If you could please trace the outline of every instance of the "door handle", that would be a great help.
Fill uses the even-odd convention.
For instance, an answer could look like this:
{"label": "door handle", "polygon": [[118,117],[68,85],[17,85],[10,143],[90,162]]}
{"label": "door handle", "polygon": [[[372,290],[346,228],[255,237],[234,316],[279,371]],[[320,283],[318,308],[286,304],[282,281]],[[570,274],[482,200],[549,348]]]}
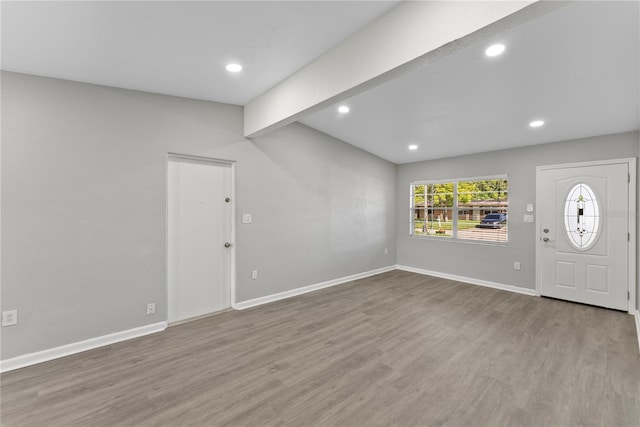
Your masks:
{"label": "door handle", "polygon": [[549,242],[550,239],[548,237],[544,237],[542,240],[545,242]]}
{"label": "door handle", "polygon": [[227,248],[231,247],[231,243],[227,242],[225,242],[224,247]]}

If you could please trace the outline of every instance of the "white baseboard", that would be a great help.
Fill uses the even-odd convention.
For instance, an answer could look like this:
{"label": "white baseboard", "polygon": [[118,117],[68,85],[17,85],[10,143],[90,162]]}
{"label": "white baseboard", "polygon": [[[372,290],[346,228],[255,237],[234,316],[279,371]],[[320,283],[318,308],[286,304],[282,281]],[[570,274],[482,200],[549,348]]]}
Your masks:
{"label": "white baseboard", "polygon": [[82,341],[61,346],[0,361],[0,372],[6,372],[28,366],[48,361],[70,355],[123,341],[162,331],[167,328],[167,322],[161,322],[153,324],[147,325]]}
{"label": "white baseboard", "polygon": [[640,350],[640,310],[636,310],[634,314],[633,312],[635,318],[636,328],[638,342],[639,352]]}
{"label": "white baseboard", "polygon": [[[389,266],[300,288],[237,303],[233,308],[241,310],[322,289],[355,280],[372,276],[397,269],[410,272],[493,288],[527,295],[535,296],[535,290],[444,273],[400,265]],[[157,323],[106,335],[50,349],[24,355],[0,361],[0,372],[6,372],[70,355],[104,346],[162,331],[167,328],[167,321]],[[634,314],[640,352],[640,311],[636,310]]]}
{"label": "white baseboard", "polygon": [[241,310],[280,300],[303,294],[355,280],[368,277],[390,271],[395,270],[397,266],[393,265],[391,266],[385,267],[344,277],[295,289],[279,293],[240,302],[236,303],[233,307],[234,309]]}
{"label": "white baseboard", "polygon": [[421,274],[472,284],[497,289],[533,296],[537,296],[534,289],[525,288],[509,285],[472,278],[444,273],[428,270],[406,266],[399,265],[395,267],[400,270]]}
{"label": "white baseboard", "polygon": [[[111,334],[61,346],[0,361],[0,372],[6,372],[63,357],[104,346],[158,332],[165,330],[169,324],[165,321]],[[276,294],[241,302],[234,305],[233,308],[240,310],[306,293],[351,281],[394,270],[397,266],[390,266],[324,282]]]}

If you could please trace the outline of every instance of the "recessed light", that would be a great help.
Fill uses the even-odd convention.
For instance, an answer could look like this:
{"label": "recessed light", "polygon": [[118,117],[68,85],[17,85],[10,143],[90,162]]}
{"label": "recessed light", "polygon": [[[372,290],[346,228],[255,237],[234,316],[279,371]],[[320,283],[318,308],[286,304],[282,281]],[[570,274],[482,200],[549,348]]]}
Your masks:
{"label": "recessed light", "polygon": [[490,46],[485,50],[485,54],[490,57],[497,56],[503,53],[505,49],[505,45],[501,44],[495,44]]}
{"label": "recessed light", "polygon": [[242,65],[236,63],[232,63],[225,66],[226,70],[230,72],[238,72],[242,70]]}
{"label": "recessed light", "polygon": [[543,126],[545,122],[542,120],[535,120],[531,122],[530,121],[529,126],[534,128]]}
{"label": "recessed light", "polygon": [[341,113],[347,113],[351,110],[350,109],[348,106],[344,105],[338,107],[338,111]]}
{"label": "recessed light", "polygon": [[408,149],[414,151],[412,150],[417,150],[418,148],[418,146],[414,144],[411,145],[410,146],[409,144]]}

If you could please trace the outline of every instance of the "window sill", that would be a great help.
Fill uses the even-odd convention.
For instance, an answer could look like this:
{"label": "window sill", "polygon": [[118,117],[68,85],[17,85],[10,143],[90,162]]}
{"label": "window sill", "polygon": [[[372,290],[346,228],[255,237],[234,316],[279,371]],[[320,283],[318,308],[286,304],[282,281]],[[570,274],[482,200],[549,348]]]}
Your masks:
{"label": "window sill", "polygon": [[425,235],[427,236],[415,235],[408,236],[413,239],[424,240],[438,241],[449,242],[454,242],[466,244],[488,246],[504,247],[508,246],[508,241],[504,242],[494,241],[489,241],[477,240],[465,239],[446,237],[433,236]]}

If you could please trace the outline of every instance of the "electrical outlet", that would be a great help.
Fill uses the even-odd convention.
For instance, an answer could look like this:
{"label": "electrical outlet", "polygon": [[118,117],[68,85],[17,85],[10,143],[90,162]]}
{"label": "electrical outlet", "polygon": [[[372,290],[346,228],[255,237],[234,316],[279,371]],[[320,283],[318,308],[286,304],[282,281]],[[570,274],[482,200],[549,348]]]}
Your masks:
{"label": "electrical outlet", "polygon": [[520,262],[518,261],[514,261],[514,265],[513,266],[514,270],[520,270],[521,266]]}
{"label": "electrical outlet", "polygon": [[17,325],[18,319],[18,310],[8,310],[10,311],[6,311],[2,312],[2,327],[8,326]]}
{"label": "electrical outlet", "polygon": [[258,278],[258,270],[253,270],[251,274],[251,279],[254,280]]}
{"label": "electrical outlet", "polygon": [[154,314],[155,312],[155,303],[148,303],[147,305],[147,309],[146,313],[147,315]]}
{"label": "electrical outlet", "polygon": [[245,224],[251,224],[252,222],[252,215],[250,214],[242,214],[242,223]]}

